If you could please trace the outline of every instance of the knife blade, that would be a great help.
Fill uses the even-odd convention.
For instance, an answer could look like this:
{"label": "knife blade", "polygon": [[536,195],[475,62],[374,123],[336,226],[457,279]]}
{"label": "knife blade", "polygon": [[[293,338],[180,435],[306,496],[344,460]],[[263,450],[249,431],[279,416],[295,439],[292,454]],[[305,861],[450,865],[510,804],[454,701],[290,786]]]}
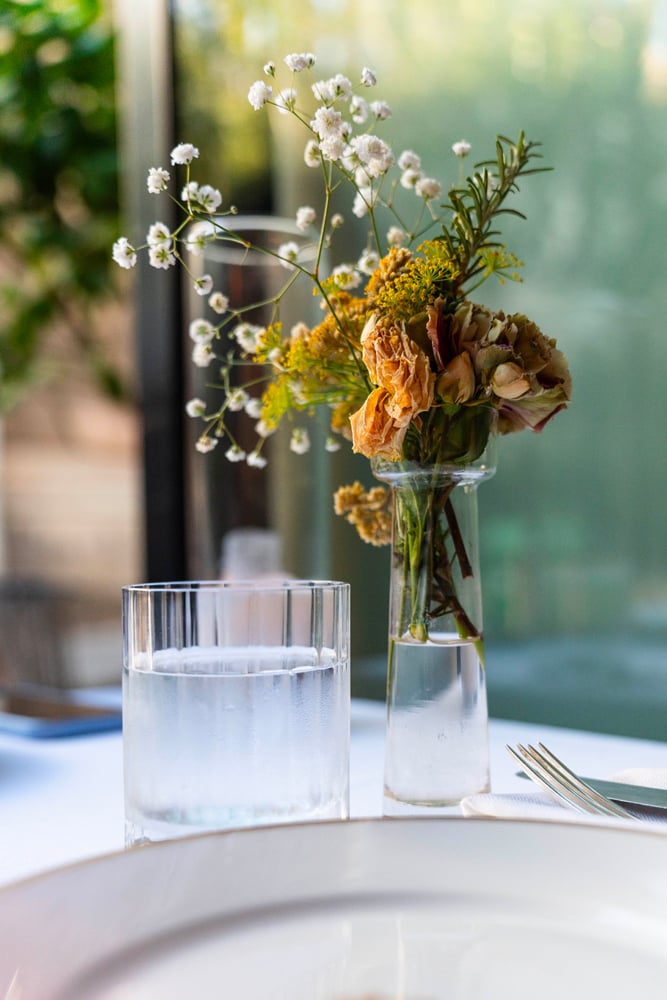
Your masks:
{"label": "knife blade", "polygon": [[[581,776],[581,779],[601,794],[622,805],[638,806],[667,812],[667,789],[657,788]],[[523,772],[516,772],[519,777],[528,778]]]}

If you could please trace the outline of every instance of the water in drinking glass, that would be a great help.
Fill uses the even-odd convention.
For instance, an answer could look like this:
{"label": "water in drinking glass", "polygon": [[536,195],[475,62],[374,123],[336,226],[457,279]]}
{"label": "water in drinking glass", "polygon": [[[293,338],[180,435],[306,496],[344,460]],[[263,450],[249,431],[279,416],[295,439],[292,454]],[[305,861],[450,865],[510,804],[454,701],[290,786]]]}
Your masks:
{"label": "water in drinking glass", "polygon": [[[126,653],[123,677],[126,844],[130,845],[210,830],[294,821],[346,818],[348,810],[349,732],[349,676],[347,643],[340,648],[314,643],[307,645],[187,645]],[[286,619],[298,630],[293,614]]]}

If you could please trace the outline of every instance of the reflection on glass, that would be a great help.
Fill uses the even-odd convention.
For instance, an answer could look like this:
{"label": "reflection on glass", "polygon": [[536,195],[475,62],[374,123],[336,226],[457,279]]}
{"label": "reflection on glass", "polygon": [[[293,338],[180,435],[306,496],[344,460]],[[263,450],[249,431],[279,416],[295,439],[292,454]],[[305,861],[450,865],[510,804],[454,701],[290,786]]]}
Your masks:
{"label": "reflection on glass", "polygon": [[[496,133],[512,135],[520,128],[543,144],[544,163],[555,168],[547,183],[529,184],[516,201],[529,220],[506,226],[507,246],[530,264],[526,288],[497,287],[494,307],[524,310],[564,347],[574,374],[574,398],[570,411],[537,441],[519,436],[502,442],[498,474],[480,501],[491,712],[661,736],[667,704],[667,524],[663,499],[667,490],[667,448],[664,443],[665,313],[664,245],[667,216],[667,16],[662,5],[641,5],[620,0],[514,3],[509,0],[422,0],[419,14],[398,0],[313,3],[301,5],[297,19],[292,4],[253,0],[221,4],[203,0],[196,4],[177,3],[181,61],[190,76],[178,93],[183,131],[214,159],[215,173],[231,202],[242,196],[245,158],[269,209],[289,217],[302,202],[305,177],[285,174],[279,140],[264,131],[266,117],[249,114],[246,92],[266,61],[296,50],[317,53],[316,80],[340,71],[356,77],[363,65],[372,66],[379,78],[378,94],[401,112],[384,132],[397,151],[412,147],[421,153],[427,173],[456,184],[451,144],[464,137],[482,151]],[[363,614],[361,649],[382,659],[385,647],[385,596],[375,584],[387,569],[351,535],[336,536],[335,559],[348,559],[355,600],[370,601]],[[225,142],[214,150],[201,126],[212,119]]]}

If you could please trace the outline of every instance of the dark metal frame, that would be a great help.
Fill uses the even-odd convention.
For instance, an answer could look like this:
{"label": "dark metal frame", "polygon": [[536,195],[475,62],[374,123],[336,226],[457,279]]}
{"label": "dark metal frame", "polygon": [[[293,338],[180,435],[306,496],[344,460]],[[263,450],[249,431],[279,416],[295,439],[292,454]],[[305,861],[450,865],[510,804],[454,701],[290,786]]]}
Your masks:
{"label": "dark metal frame", "polygon": [[[177,271],[155,272],[142,254],[135,272],[135,328],[142,419],[145,562],[145,580],[161,581],[187,578],[185,471],[183,412],[182,304]],[[140,239],[157,216],[170,227],[174,221],[172,204],[165,198],[154,204],[146,193],[146,177],[149,166],[168,166],[163,157],[175,144],[173,17],[169,0],[142,0],[140,11],[135,0],[116,0],[118,71],[121,132],[120,147],[123,169],[124,215],[135,239]]]}

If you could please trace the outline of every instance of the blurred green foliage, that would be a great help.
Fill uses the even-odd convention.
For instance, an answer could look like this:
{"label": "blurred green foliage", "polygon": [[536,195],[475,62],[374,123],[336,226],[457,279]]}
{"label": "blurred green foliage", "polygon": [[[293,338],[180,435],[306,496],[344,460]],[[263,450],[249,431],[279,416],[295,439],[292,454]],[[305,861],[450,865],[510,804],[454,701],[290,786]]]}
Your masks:
{"label": "blurred green foliage", "polygon": [[[247,98],[249,63],[247,49],[248,14],[244,3],[239,0],[214,4],[194,0],[184,4],[174,3],[175,31],[174,40],[177,69],[177,122],[180,140],[198,144],[201,154],[197,166],[198,176],[214,179],[223,194],[225,208],[233,204],[244,214],[270,214],[274,208],[269,116],[250,113]],[[253,4],[253,23],[263,23],[270,18],[273,0],[259,0]]]}
{"label": "blurred green foliage", "polygon": [[98,341],[92,318],[92,306],[113,289],[109,246],[117,232],[118,190],[113,34],[105,0],[5,0],[0,5],[0,412],[9,410],[34,382],[58,373],[58,357],[48,359],[47,342],[54,325],[65,327],[79,357],[85,359],[105,393],[120,399],[124,393],[122,382]]}

